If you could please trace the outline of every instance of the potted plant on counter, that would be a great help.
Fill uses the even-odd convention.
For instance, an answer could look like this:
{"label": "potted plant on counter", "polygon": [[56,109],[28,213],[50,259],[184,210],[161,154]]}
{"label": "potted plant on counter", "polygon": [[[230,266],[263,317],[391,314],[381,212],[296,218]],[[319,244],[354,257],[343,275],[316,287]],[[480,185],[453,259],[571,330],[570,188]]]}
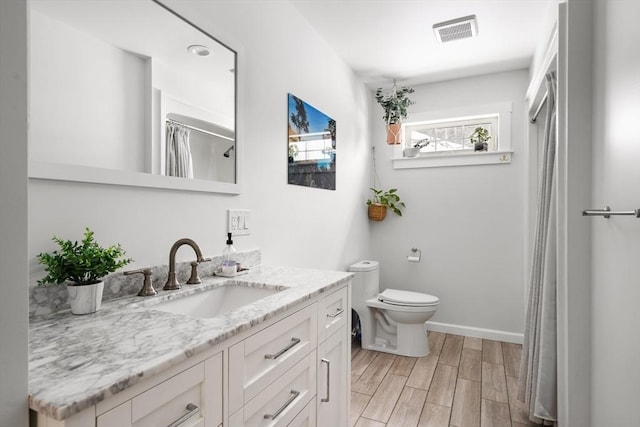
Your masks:
{"label": "potted plant on counter", "polygon": [[397,193],[397,189],[391,189],[387,191],[373,188],[371,188],[374,194],[372,198],[367,200],[369,218],[374,221],[381,221],[386,217],[387,208],[399,216],[402,216],[401,208],[405,208],[405,204],[401,200]]}
{"label": "potted plant on counter", "polygon": [[72,314],[88,314],[100,310],[104,285],[103,278],[107,275],[130,263],[133,260],[123,257],[126,253],[119,244],[103,248],[94,239],[94,232],[87,227],[82,242],[65,240],[55,236],[51,239],[58,244],[59,249],[50,253],[40,253],[37,257],[38,261],[45,266],[47,276],[38,281],[38,285],[67,283]]}
{"label": "potted plant on counter", "polygon": [[406,118],[408,113],[407,109],[411,105],[415,103],[408,98],[408,94],[413,93],[414,89],[404,86],[397,88],[395,80],[390,95],[384,95],[382,88],[378,88],[375,94],[376,101],[382,106],[384,113],[383,118],[385,122],[387,131],[387,144],[400,144],[402,139],[401,130],[402,120]]}

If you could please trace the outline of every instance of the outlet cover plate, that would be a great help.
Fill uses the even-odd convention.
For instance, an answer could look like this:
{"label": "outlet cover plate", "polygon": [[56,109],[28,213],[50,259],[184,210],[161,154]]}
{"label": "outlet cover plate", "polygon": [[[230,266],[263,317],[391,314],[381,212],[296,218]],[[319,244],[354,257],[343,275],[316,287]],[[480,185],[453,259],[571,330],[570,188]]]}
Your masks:
{"label": "outlet cover plate", "polygon": [[245,235],[250,235],[250,215],[251,211],[247,209],[228,209],[228,230],[226,230],[234,235],[232,236]]}

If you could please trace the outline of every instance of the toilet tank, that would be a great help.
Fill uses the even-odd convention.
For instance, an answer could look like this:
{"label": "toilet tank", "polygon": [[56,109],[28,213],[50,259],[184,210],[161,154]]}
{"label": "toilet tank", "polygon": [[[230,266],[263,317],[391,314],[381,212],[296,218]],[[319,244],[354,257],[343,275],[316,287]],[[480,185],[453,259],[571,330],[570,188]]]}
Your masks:
{"label": "toilet tank", "polygon": [[352,284],[352,296],[353,301],[363,301],[377,296],[379,292],[379,265],[377,261],[363,260],[350,266],[349,271],[354,273],[354,276]]}

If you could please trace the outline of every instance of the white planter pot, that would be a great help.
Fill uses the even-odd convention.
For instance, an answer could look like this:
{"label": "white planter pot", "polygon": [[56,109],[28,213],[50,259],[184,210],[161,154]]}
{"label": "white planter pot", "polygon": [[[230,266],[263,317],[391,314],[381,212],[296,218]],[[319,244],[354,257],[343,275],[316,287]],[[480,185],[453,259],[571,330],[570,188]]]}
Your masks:
{"label": "white planter pot", "polygon": [[103,292],[104,286],[104,282],[101,281],[95,284],[78,286],[79,285],[67,285],[68,293],[69,296],[68,301],[71,307],[71,312],[74,314],[86,314],[93,313],[99,310],[101,306]]}

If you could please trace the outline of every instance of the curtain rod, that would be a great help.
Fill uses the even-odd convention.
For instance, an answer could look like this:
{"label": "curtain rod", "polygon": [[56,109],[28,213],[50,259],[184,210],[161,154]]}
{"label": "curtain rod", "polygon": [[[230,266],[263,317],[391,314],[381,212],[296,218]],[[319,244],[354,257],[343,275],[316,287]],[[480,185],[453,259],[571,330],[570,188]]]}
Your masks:
{"label": "curtain rod", "polygon": [[535,112],[531,118],[530,119],[530,123],[536,123],[537,118],[539,115],[543,107],[546,103],[548,96],[548,92],[545,92]]}
{"label": "curtain rod", "polygon": [[232,138],[219,134],[209,131],[193,126],[183,123],[173,119],[166,119],[167,122],[179,125],[189,129],[193,130],[210,135],[216,137],[218,137],[232,142],[236,141]]}

